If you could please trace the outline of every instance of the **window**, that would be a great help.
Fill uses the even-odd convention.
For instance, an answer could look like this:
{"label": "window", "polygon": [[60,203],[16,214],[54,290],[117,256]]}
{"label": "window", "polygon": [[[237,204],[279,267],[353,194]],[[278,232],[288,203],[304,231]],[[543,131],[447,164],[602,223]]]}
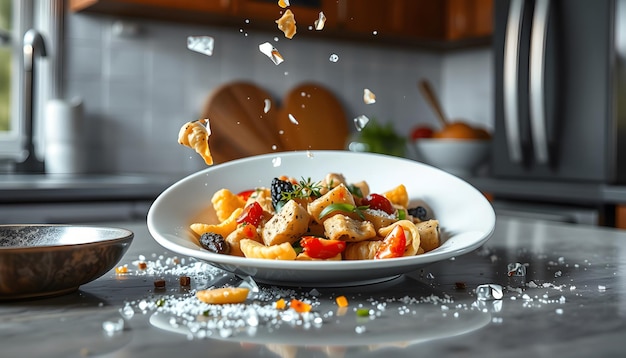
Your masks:
{"label": "window", "polygon": [[12,51],[11,46],[12,12],[12,0],[0,0],[0,132],[7,132],[11,130],[10,114],[11,110],[11,85]]}
{"label": "window", "polygon": [[[22,162],[28,154],[25,148],[24,121],[20,120],[23,115],[23,83],[24,78],[23,69],[23,42],[24,34],[31,28],[35,29],[43,35],[47,54],[45,66],[38,65],[38,70],[36,82],[33,86],[33,126],[34,132],[33,139],[38,145],[42,132],[38,123],[43,114],[44,105],[49,98],[54,98],[60,94],[59,82],[61,66],[56,49],[61,48],[64,0],[0,0],[0,162]],[[42,157],[42,148],[38,148],[36,156]]]}

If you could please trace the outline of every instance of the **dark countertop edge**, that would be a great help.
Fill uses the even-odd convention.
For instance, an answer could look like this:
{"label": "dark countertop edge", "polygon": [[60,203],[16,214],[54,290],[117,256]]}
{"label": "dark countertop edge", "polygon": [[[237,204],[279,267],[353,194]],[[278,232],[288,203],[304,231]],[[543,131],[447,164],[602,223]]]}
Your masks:
{"label": "dark countertop edge", "polygon": [[168,187],[187,175],[183,174],[94,174],[69,176],[65,177],[40,175],[0,175],[0,204],[15,204],[53,202],[106,201],[133,200],[154,200]]}
{"label": "dark countertop edge", "polygon": [[486,177],[465,177],[466,181],[481,191],[495,196],[504,198],[530,201],[534,200],[561,203],[588,205],[626,204],[626,186],[613,185],[598,183],[568,182],[562,181],[518,180]]}

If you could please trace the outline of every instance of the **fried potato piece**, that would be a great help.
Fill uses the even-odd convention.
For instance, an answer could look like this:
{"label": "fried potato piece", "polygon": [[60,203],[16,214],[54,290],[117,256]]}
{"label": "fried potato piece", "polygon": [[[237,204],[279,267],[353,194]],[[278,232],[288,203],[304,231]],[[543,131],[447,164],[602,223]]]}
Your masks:
{"label": "fried potato piece", "polygon": [[196,292],[196,297],[201,301],[210,304],[226,304],[243,303],[247,298],[249,292],[249,288],[239,287],[224,287],[222,288],[218,288],[202,290]]}
{"label": "fried potato piece", "polygon": [[360,242],[348,243],[342,257],[346,260],[365,260],[374,259],[376,253],[382,244],[382,241],[362,241]]}
{"label": "fried potato piece", "polygon": [[221,235],[225,238],[232,232],[237,228],[236,218],[242,213],[243,209],[239,208],[234,211],[231,214],[227,219],[218,224],[214,224],[194,223],[190,225],[191,230],[199,236],[207,232],[212,232],[217,233]]}
{"label": "fried potato piece", "polygon": [[211,201],[216,212],[217,217],[220,222],[225,220],[230,217],[233,211],[238,208],[244,208],[246,202],[240,197],[234,193],[227,189],[222,189],[216,192],[215,192],[211,199]]}
{"label": "fried potato piece", "polygon": [[323,222],[326,235],[327,238],[333,240],[341,240],[347,242],[357,242],[367,240],[376,237],[376,232],[373,224],[368,221],[362,221],[353,219],[345,215],[334,215]]}
{"label": "fried potato piece", "polygon": [[297,255],[290,242],[285,242],[281,244],[269,246],[266,246],[261,243],[248,239],[242,239],[240,242],[240,248],[246,258],[255,258],[277,260],[295,260]]}
{"label": "fried potato piece", "polygon": [[405,186],[401,184],[394,188],[381,194],[386,197],[392,204],[402,206],[400,207],[407,208],[409,203],[408,193]]}
{"label": "fried potato piece", "polygon": [[[178,143],[195,150],[204,160],[207,165],[213,165],[213,160],[209,146],[209,137],[211,133],[208,119],[201,120],[185,123],[180,129],[178,137]],[[206,125],[202,123],[204,121]]]}

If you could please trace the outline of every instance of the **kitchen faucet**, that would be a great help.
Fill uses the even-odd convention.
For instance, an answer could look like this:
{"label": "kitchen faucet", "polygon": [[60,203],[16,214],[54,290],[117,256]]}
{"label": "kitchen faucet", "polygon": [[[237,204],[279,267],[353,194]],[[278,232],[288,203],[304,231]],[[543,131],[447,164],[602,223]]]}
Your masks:
{"label": "kitchen faucet", "polygon": [[30,29],[25,33],[23,41],[24,80],[23,85],[23,115],[24,131],[26,138],[25,149],[27,152],[27,157],[23,162],[16,165],[16,171],[30,173],[43,173],[45,164],[36,157],[34,142],[33,119],[34,76],[35,72],[35,57],[38,53],[42,57],[46,57],[46,50],[44,41],[42,36],[36,29]]}

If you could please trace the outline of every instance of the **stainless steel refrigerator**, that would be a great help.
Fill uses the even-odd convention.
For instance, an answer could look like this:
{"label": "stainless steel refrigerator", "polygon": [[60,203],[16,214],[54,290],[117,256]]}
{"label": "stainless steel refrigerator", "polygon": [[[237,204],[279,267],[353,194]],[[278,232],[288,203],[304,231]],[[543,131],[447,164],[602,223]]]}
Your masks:
{"label": "stainless steel refrigerator", "polygon": [[626,183],[626,0],[498,0],[494,2],[495,101],[495,122],[491,170],[494,177],[613,184]]}

